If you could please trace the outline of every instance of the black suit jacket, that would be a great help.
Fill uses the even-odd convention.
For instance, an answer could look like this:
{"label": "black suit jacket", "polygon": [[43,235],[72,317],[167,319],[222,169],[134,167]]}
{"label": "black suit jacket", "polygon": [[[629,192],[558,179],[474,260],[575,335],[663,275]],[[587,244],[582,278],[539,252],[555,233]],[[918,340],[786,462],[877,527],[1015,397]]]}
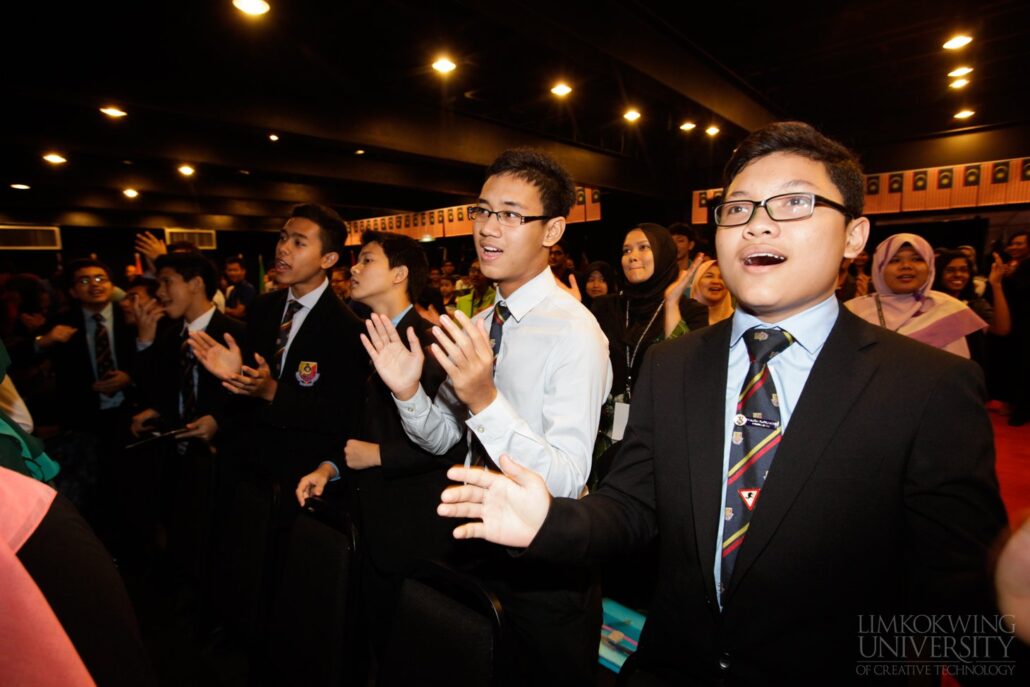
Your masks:
{"label": "black suit jacket", "polygon": [[[464,461],[467,445],[464,440],[459,441],[445,454],[438,456],[420,449],[408,437],[403,428],[397,408],[390,391],[378,374],[373,372],[365,385],[364,417],[357,438],[380,445],[382,467],[347,471],[346,478],[350,482],[352,503],[356,505],[355,516],[364,538],[365,549],[378,571],[394,574],[402,572],[406,564],[418,558],[445,559],[453,550],[453,523],[435,514],[440,493],[450,484],[446,477],[446,468]],[[397,329],[405,340],[408,328],[413,327],[423,347],[428,347],[435,339],[430,332],[432,325],[412,309],[399,321]],[[427,350],[421,383],[427,394],[434,396],[447,375]]]}
{"label": "black suit jacket", "polygon": [[860,617],[921,613],[992,613],[993,607],[986,552],[1007,521],[995,481],[992,430],[983,407],[982,379],[975,364],[868,324],[843,309],[808,379],[776,457],[719,609],[714,580],[725,440],[724,411],[731,319],[651,349],[632,404],[627,438],[609,476],[595,495],[578,502],[557,498],[529,552],[566,560],[631,548],[660,533],[659,584],[637,653],[638,667],[677,682],[747,684],[833,684],[855,679],[860,647]]}
{"label": "black suit jacket", "polygon": [[[292,492],[299,478],[316,468],[324,460],[342,461],[345,440],[354,434],[359,422],[364,383],[369,371],[368,357],[359,339],[361,323],[348,308],[337,299],[330,288],[326,289],[307,315],[289,348],[273,401],[259,405],[253,412],[255,451],[261,470]],[[284,289],[260,297],[252,304],[247,324],[247,338],[250,351],[256,351],[274,368],[275,343],[289,290]],[[317,364],[317,375],[304,380],[299,373],[302,362]]]}
{"label": "black suit jacket", "polygon": [[[152,344],[137,355],[136,374],[141,397],[141,405],[157,410],[168,424],[179,421],[180,368],[182,319],[178,319],[159,329]],[[219,380],[198,363],[197,368],[199,372],[196,399],[196,416],[212,415],[218,423],[220,435],[227,424],[227,410],[233,398],[231,392],[224,388]],[[246,327],[242,322],[227,316],[216,309],[205,331],[217,342],[225,344],[224,336],[228,332],[241,346],[246,344]]]}
{"label": "black suit jacket", "polygon": [[[77,303],[54,319],[56,323],[76,327],[76,332],[66,343],[55,343],[45,352],[53,358],[56,379],[59,416],[62,426],[90,430],[93,416],[100,410],[100,394],[92,390],[92,385],[97,381],[87,341],[85,316],[81,307]],[[104,325],[113,329],[115,344],[114,351],[118,369],[128,372],[131,376],[135,368],[135,328],[127,324],[119,307],[115,305],[113,309],[113,322]],[[125,398],[121,408],[130,408],[135,390],[131,387],[124,390]]]}

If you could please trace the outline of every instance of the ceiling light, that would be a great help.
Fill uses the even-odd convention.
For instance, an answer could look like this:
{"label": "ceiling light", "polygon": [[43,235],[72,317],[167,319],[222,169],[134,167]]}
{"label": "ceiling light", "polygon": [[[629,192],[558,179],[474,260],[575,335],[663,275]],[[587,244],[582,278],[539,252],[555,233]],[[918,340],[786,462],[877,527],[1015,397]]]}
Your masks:
{"label": "ceiling light", "polygon": [[973,68],[965,66],[962,66],[948,73],[948,76],[955,78],[959,77],[963,77],[969,74],[973,71]]}
{"label": "ceiling light", "polygon": [[446,57],[440,57],[431,65],[435,70],[441,73],[448,73],[456,69],[456,64]]}
{"label": "ceiling light", "polygon": [[181,175],[186,176],[191,176],[195,173],[195,169],[191,166],[187,164],[184,164],[178,167],[178,171]]}
{"label": "ceiling light", "polygon": [[969,79],[961,78],[956,80],[949,84],[949,87],[953,89],[960,89],[964,87],[970,83]]}
{"label": "ceiling light", "polygon": [[967,119],[973,116],[975,113],[974,111],[966,109],[954,114],[954,118],[959,119]]}
{"label": "ceiling light", "polygon": [[9,185],[11,189],[20,190],[28,190],[31,188],[29,185],[20,183],[13,183]]}
{"label": "ceiling light", "polygon": [[367,152],[363,149],[358,149],[354,151],[355,156],[356,155],[363,155]]}
{"label": "ceiling light", "polygon": [[276,142],[280,140],[280,138],[277,134],[273,133],[272,133],[268,135],[268,139],[273,142]]}
{"label": "ceiling light", "polygon": [[966,46],[973,40],[971,37],[964,35],[956,35],[946,42],[944,43],[942,47],[949,50],[959,49]]}
{"label": "ceiling light", "polygon": [[244,169],[240,169],[239,172],[242,175],[249,175],[252,173],[248,170]]}
{"label": "ceiling light", "polygon": [[705,133],[710,136],[716,136],[720,131],[719,127],[715,126],[716,125],[712,125],[706,128]]}
{"label": "ceiling light", "polygon": [[43,159],[49,163],[56,165],[62,164],[66,162],[66,158],[55,152],[44,154]]}
{"label": "ceiling light", "polygon": [[563,97],[567,95],[572,92],[572,88],[563,82],[557,84],[551,89],[551,93],[560,97]]}
{"label": "ceiling light", "polygon": [[140,195],[138,191],[132,188],[127,188],[123,190],[123,193],[127,198],[134,199]]}
{"label": "ceiling light", "polygon": [[259,16],[267,13],[270,9],[269,3],[264,0],[233,0],[233,6],[244,13],[253,16]]}
{"label": "ceiling light", "polygon": [[630,109],[625,112],[623,116],[627,121],[633,122],[637,121],[641,117],[641,113],[634,109]]}
{"label": "ceiling light", "polygon": [[111,118],[115,119],[120,118],[127,116],[126,112],[115,106],[111,105],[100,108],[100,112]]}
{"label": "ceiling light", "polygon": [[696,124],[691,121],[687,121],[681,124],[679,128],[684,131],[690,131],[696,128]]}

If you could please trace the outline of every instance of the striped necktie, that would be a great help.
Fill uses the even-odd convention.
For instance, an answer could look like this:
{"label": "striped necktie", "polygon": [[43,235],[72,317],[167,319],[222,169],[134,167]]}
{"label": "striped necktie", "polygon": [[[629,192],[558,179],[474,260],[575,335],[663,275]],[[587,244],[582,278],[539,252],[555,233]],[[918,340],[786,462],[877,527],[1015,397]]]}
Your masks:
{"label": "striped necktie", "polygon": [[[491,320],[490,341],[494,356],[494,366],[496,367],[497,360],[503,335],[503,326],[510,314],[510,311],[505,303],[499,302],[495,304]],[[496,470],[497,466],[490,457],[482,443],[475,434],[471,434],[471,445],[470,449],[471,457],[470,464],[474,466],[485,466]]]}
{"label": "striped necktie", "polygon": [[291,300],[288,304],[279,328],[275,344],[276,345],[274,375],[277,379],[281,374],[283,359],[288,342],[292,326],[293,319],[296,314],[303,306],[296,300]]}
{"label": "striped necktie", "polygon": [[795,341],[788,332],[778,328],[766,329],[755,327],[746,331],[743,338],[748,351],[750,365],[737,404],[732,428],[726,491],[725,519],[722,545],[721,594],[730,581],[736,556],[745,539],[752,516],[782,436],[778,398],[773,380],[768,369],[768,361]]}
{"label": "striped necktie", "polygon": [[192,350],[189,344],[189,329],[184,327],[180,340],[180,380],[181,412],[183,423],[195,420],[196,404],[196,393],[195,376],[196,362]]}
{"label": "striped necktie", "polygon": [[101,313],[94,313],[93,318],[96,324],[94,335],[94,355],[96,366],[97,379],[102,380],[116,369],[114,362],[108,331],[105,324],[105,319]]}

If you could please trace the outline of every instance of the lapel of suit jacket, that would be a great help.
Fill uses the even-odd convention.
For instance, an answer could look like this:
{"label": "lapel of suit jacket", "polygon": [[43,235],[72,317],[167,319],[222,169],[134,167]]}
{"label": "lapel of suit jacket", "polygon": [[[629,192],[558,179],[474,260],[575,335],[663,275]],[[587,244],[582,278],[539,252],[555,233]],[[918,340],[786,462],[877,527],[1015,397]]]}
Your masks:
{"label": "lapel of suit jacket", "polygon": [[878,360],[865,349],[875,346],[875,340],[862,320],[841,306],[838,318],[811,371],[776,454],[774,465],[763,487],[759,505],[751,521],[745,542],[740,548],[726,595],[727,601],[748,570],[768,544],[821,457],[827,445],[847,415],[878,366]]}
{"label": "lapel of suit jacket", "polygon": [[[690,482],[697,553],[706,586],[711,594],[715,595],[714,566],[720,514],[724,443],[725,439],[724,404],[732,320],[728,319],[704,329],[700,334],[704,342],[703,348],[684,365],[685,377],[682,384],[683,396],[685,443]],[[670,417],[662,421],[673,422]]]}

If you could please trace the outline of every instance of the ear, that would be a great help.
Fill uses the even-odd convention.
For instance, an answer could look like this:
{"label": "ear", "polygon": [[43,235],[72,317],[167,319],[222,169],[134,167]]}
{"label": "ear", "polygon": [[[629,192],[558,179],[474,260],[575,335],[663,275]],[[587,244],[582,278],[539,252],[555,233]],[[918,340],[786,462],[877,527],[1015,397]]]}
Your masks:
{"label": "ear", "polygon": [[408,279],[409,273],[408,267],[405,265],[401,265],[392,269],[393,273],[393,284],[399,284]]}
{"label": "ear", "polygon": [[205,291],[205,287],[203,279],[199,275],[190,279],[187,283],[191,293],[195,294],[199,292],[203,293]]}
{"label": "ear", "polygon": [[558,217],[550,219],[545,226],[542,245],[548,248],[558,243],[563,236],[566,226],[566,221],[564,217]]}
{"label": "ear", "polygon": [[331,252],[321,255],[320,264],[323,270],[329,270],[339,261],[339,253],[333,251]]}
{"label": "ear", "polygon": [[855,258],[864,248],[868,238],[870,230],[870,223],[867,217],[859,217],[851,222],[846,229],[846,238],[845,249],[843,257],[848,258]]}

